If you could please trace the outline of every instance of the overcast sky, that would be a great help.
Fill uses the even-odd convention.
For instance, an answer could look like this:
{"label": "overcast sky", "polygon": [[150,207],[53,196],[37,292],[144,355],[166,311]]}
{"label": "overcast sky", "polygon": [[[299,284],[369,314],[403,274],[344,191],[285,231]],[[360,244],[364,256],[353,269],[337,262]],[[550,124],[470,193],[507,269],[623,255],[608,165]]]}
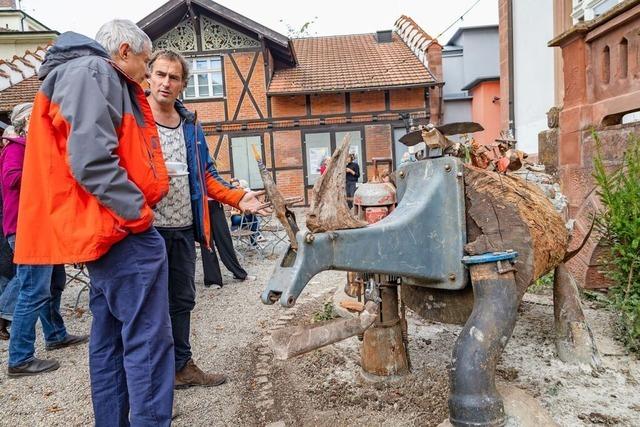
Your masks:
{"label": "overcast sky", "polygon": [[[384,29],[391,29],[396,19],[403,14],[410,16],[433,37],[437,36],[474,4],[476,0],[319,0],[312,1],[289,0],[220,0],[219,3],[255,21],[283,34],[287,33],[287,24],[297,29],[307,21],[315,20],[314,24],[310,26],[312,35],[327,35],[368,33]],[[113,18],[127,18],[136,22],[147,15],[166,2],[165,0],[54,0],[22,0],[22,9],[47,26],[61,32],[71,30],[93,37],[101,24]],[[481,0],[462,20],[438,39],[443,45],[458,27],[493,24],[498,22],[498,0]]]}

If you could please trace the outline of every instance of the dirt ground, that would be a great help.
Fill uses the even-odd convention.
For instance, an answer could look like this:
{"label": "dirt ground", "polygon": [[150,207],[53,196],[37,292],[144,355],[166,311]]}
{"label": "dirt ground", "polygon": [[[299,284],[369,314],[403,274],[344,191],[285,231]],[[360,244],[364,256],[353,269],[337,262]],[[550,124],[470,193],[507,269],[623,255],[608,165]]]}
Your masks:
{"label": "dirt ground", "polygon": [[[267,344],[271,330],[310,321],[338,287],[344,284],[345,272],[325,272],[315,277],[293,309],[261,305],[259,297],[276,261],[249,255],[242,261],[257,280],[250,283],[229,283],[219,290],[204,289],[198,262],[198,300],[192,322],[192,344],[196,361],[202,368],[224,372],[229,376],[228,384],[214,388],[176,391],[177,412],[175,426],[245,426],[344,426],[348,425],[435,426],[447,417],[448,380],[447,369],[459,327],[427,322],[409,312],[411,374],[391,382],[377,383],[363,379],[359,364],[359,342],[356,337],[286,362],[274,360]],[[550,295],[543,293],[525,297],[514,334],[500,362],[498,376],[500,381],[522,389],[539,400],[560,426],[616,425],[640,426],[640,361],[626,353],[612,338],[613,315],[603,309],[596,310],[587,304],[586,315],[596,337],[604,365],[603,372],[563,364],[555,357],[552,337],[553,311]],[[92,417],[86,345],[45,354],[39,331],[38,356],[59,358],[61,370],[37,377],[9,380],[6,376],[7,342],[0,340],[0,400],[3,410],[0,426],[83,426],[92,424]],[[86,294],[80,298],[80,311],[72,310],[80,285],[74,282],[64,294],[65,322],[72,333],[88,333],[91,321]]]}

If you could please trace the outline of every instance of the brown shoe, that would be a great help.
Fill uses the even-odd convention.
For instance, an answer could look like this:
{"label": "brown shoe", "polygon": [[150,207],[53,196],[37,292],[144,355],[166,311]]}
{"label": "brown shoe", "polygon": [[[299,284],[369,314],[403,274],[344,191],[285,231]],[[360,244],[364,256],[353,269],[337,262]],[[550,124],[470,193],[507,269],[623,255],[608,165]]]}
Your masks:
{"label": "brown shoe", "polygon": [[191,358],[182,370],[176,373],[175,378],[175,389],[183,389],[196,386],[209,387],[218,386],[226,382],[226,378],[223,374],[210,373],[206,373],[196,366],[193,360]]}

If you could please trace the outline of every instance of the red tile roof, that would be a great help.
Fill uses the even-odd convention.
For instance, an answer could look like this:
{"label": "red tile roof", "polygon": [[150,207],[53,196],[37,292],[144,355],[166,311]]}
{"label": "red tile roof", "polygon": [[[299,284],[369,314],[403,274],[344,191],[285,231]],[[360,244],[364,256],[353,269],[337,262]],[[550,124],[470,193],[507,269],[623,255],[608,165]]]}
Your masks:
{"label": "red tile roof", "polygon": [[36,76],[32,76],[0,92],[0,112],[8,112],[12,110],[15,105],[25,102],[33,102],[33,101],[41,83]]}
{"label": "red tile roof", "polygon": [[299,65],[295,67],[276,70],[268,89],[269,95],[303,93],[334,92],[352,90],[366,90],[399,87],[426,86],[436,82],[432,74],[412,52],[406,44],[394,33],[392,43],[378,43],[375,34],[365,34],[292,39]]}

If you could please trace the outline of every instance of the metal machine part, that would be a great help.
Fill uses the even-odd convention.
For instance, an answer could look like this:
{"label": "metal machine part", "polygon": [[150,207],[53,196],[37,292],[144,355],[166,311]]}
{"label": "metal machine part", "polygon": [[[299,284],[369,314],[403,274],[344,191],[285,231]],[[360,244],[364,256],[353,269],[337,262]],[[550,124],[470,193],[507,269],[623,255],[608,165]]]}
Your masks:
{"label": "metal machine part", "polygon": [[461,260],[466,240],[466,231],[463,176],[464,170],[461,160],[454,157],[443,157],[406,164],[399,172],[396,180],[398,205],[390,214],[380,221],[363,228],[328,232],[305,236],[301,231],[296,234],[298,251],[289,250],[281,257],[261,298],[264,304],[272,304],[279,300],[282,306],[291,307],[312,277],[324,270],[356,271],[401,276],[415,285],[454,290],[464,288],[469,281]]}
{"label": "metal machine part", "polygon": [[465,257],[464,261],[469,267],[475,296],[473,310],[464,328],[459,335],[454,348],[450,373],[451,383],[451,392],[449,400],[450,420],[455,427],[503,426],[506,420],[503,401],[496,388],[495,381],[495,369],[499,359],[514,329],[517,317],[518,293],[513,269],[498,265],[509,264],[516,258],[517,253],[510,251]]}

